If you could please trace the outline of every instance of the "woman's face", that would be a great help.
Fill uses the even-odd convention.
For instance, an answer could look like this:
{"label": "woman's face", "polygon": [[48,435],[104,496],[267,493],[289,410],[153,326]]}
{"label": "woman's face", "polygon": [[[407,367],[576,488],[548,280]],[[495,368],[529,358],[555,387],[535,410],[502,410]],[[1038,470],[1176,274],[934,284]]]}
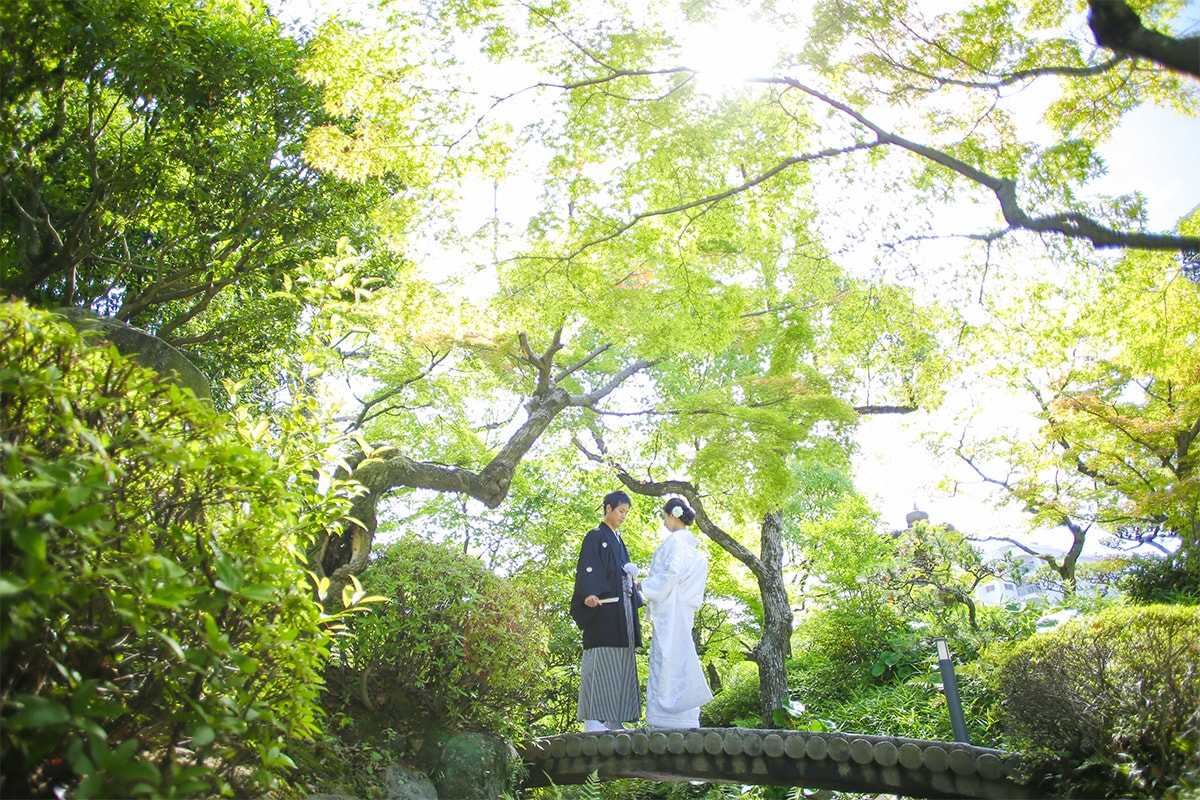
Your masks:
{"label": "woman's face", "polygon": [[630,504],[622,503],[614,507],[608,507],[605,516],[605,521],[612,530],[617,530],[624,521],[630,509]]}
{"label": "woman's face", "polygon": [[685,526],[681,519],[665,511],[662,513],[664,525],[668,530],[673,531],[679,530],[685,527]]}

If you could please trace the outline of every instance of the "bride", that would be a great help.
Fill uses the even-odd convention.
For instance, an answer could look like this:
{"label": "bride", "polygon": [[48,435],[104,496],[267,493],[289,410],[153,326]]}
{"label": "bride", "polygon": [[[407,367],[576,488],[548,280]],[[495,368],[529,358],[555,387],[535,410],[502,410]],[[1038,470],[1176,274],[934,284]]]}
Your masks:
{"label": "bride", "polygon": [[705,556],[698,548],[698,540],[687,528],[695,520],[695,512],[682,500],[673,498],[664,505],[662,516],[666,535],[654,554],[648,576],[642,581],[641,592],[648,605],[652,631],[646,701],[646,724],[651,727],[672,728],[698,728],[700,707],[713,697],[702,670],[692,637],[694,615],[703,603],[708,564]]}

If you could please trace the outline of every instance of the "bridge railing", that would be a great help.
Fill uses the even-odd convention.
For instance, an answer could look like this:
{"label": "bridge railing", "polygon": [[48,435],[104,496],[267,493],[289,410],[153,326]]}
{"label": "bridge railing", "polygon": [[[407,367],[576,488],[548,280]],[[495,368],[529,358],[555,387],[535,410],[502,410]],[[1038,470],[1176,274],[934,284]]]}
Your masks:
{"label": "bridge railing", "polygon": [[706,728],[687,730],[643,728],[617,732],[564,734],[535,740],[521,754],[528,771],[524,786],[583,784],[594,771],[601,780],[630,777],[661,781],[698,781],[743,784],[800,786],[807,788],[934,798],[1023,798],[1032,796],[1020,781],[1019,758],[1011,753],[963,744],[855,734],[733,728]]}

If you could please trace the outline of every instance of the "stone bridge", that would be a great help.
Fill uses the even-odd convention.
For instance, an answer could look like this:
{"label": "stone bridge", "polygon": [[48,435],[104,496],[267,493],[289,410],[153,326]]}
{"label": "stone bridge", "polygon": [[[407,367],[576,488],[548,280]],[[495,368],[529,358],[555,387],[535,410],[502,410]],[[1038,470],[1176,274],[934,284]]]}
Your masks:
{"label": "stone bridge", "polygon": [[686,781],[787,786],[861,793],[884,793],[916,798],[979,798],[1008,799],[1036,797],[1018,780],[1016,755],[966,744],[856,734],[731,728],[705,728],[685,730],[642,728],[627,731],[565,734],[535,740],[520,753],[528,771],[525,787],[582,784],[595,771],[600,780],[629,777],[661,781]]}

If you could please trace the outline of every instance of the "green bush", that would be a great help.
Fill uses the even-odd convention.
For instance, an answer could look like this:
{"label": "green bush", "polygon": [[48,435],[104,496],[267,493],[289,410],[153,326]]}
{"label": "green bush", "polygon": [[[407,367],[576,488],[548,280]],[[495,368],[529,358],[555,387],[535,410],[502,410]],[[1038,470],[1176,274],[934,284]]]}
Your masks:
{"label": "green bush", "polygon": [[353,715],[368,713],[408,733],[466,730],[515,735],[526,729],[543,688],[547,642],[546,613],[533,589],[494,576],[479,560],[451,548],[408,537],[378,549],[364,577],[365,587],[388,600],[350,622],[355,636],[331,667],[360,688],[356,695],[364,707]]}
{"label": "green bush", "polygon": [[[581,647],[580,631],[568,614],[547,614],[548,640],[546,667],[546,680],[543,685],[541,695],[531,704],[530,711],[536,711],[537,718],[531,721],[530,734],[534,736],[554,735],[577,729],[580,725],[577,719],[577,708],[580,677]],[[566,608],[570,599],[568,595],[557,598],[557,608]],[[545,598],[553,604],[556,598]]]}
{"label": "green bush", "polygon": [[[941,741],[953,741],[953,731],[945,692],[940,686],[942,679],[934,656],[928,657],[923,673],[906,681],[879,686],[867,686],[853,698],[821,712],[838,723],[839,728],[846,731],[871,735],[892,736]],[[995,700],[975,662],[956,668],[956,680],[969,741],[976,746],[1000,747],[1000,737],[994,718]]]}
{"label": "green bush", "polygon": [[891,677],[895,670],[887,667],[882,673],[875,673],[877,664],[886,662],[887,653],[899,656],[895,666],[910,665],[915,658],[908,653],[911,631],[895,614],[892,607],[849,601],[843,605],[813,612],[801,621],[793,635],[793,656],[788,665],[788,681],[794,698],[808,706],[828,706],[850,699],[861,687]]}
{"label": "green bush", "polygon": [[300,564],[298,545],[335,512],[311,490],[309,463],[261,452],[261,426],[235,426],[189,394],[122,358],[112,348],[87,346],[71,328],[22,304],[0,303],[0,661],[0,754],[3,796],[36,797],[66,791],[73,797],[253,794],[290,766],[286,744],[316,731],[321,672],[329,643],[308,577]]}
{"label": "green bush", "polygon": [[754,662],[744,661],[735,666],[731,675],[726,677],[720,691],[716,693],[713,699],[701,708],[701,724],[706,727],[729,727],[736,726],[759,727],[762,719],[759,676],[757,666]]}
{"label": "green bush", "polygon": [[1034,777],[1056,784],[1055,791],[1074,796],[1161,796],[1168,788],[1196,784],[1200,775],[1200,608],[1160,605],[1114,608],[1094,617],[1077,619],[1020,644],[1003,657],[995,674],[1002,724],[1016,749],[1026,753]]}
{"label": "green bush", "polygon": [[1125,576],[1119,581],[1119,586],[1131,602],[1141,604],[1152,604],[1159,603],[1200,605],[1200,567],[1190,561],[1180,563],[1170,559],[1143,558],[1136,560]]}

